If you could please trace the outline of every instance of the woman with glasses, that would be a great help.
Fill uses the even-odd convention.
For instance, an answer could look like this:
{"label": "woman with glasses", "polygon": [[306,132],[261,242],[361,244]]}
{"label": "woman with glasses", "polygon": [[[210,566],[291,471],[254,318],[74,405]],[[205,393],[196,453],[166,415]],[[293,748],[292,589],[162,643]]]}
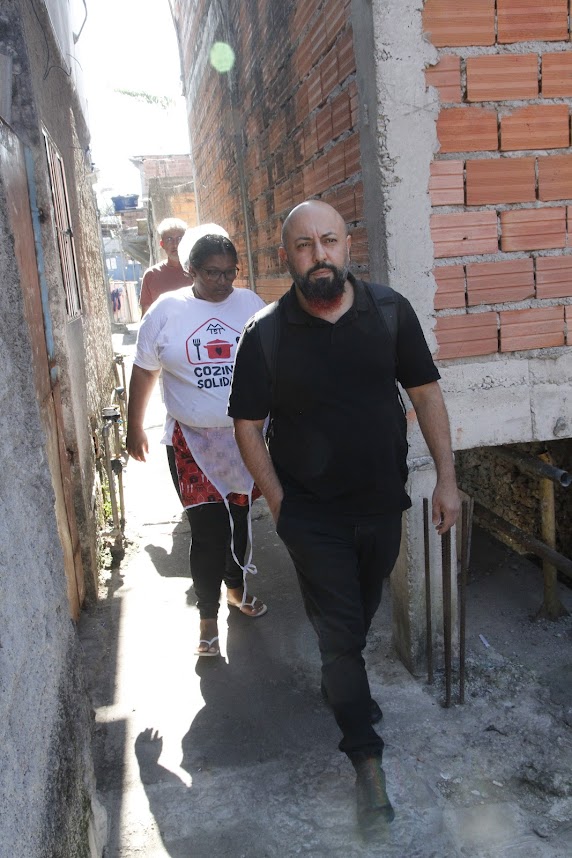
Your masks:
{"label": "woman with glasses", "polygon": [[[226,414],[233,367],[238,342],[245,322],[265,304],[253,291],[232,286],[238,274],[237,251],[223,229],[210,223],[206,235],[204,226],[188,230],[178,248],[182,266],[193,279],[193,285],[161,296],[149,309],[140,327],[129,395],[127,450],[134,459],[144,461],[149,448],[143,426],[145,410],[158,376],[162,370],[167,417],[163,442],[173,445],[181,498],[191,525],[190,565],[200,618],[200,638],[196,654],[202,656],[219,656],[217,617],[222,581],[226,586],[228,604],[252,619],[266,614],[267,606],[246,591],[246,572],[256,571],[251,562],[250,507],[253,496],[259,497],[234,441],[232,420]],[[250,542],[249,556],[245,564],[246,549]]]}

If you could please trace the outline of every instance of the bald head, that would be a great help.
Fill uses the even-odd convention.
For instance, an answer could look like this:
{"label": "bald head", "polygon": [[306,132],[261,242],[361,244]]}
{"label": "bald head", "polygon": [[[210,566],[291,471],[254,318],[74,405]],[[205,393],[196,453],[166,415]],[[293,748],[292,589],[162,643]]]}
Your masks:
{"label": "bald head", "polygon": [[345,236],[348,231],[342,217],[331,205],[319,200],[307,200],[296,206],[288,215],[283,223],[281,235],[282,244],[286,248],[289,241],[296,233],[308,233],[310,227],[314,230],[321,224],[334,227],[336,232],[342,231]]}

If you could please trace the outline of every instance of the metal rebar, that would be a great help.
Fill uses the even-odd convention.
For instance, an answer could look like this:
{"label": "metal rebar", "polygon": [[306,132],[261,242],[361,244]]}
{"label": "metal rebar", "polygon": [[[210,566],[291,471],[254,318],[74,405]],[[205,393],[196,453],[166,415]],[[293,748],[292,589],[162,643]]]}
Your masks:
{"label": "metal rebar", "polygon": [[525,455],[516,451],[501,446],[488,448],[488,452],[516,466],[522,471],[537,477],[548,479],[564,488],[569,487],[572,483],[572,474],[561,469],[548,462],[543,461],[535,456],[529,455]]}
{"label": "metal rebar", "polygon": [[428,499],[423,497],[423,521],[424,545],[425,596],[426,606],[426,649],[428,680],[428,684],[432,684],[434,680],[433,663],[432,621],[431,584],[430,559],[429,524]]}
{"label": "metal rebar", "polygon": [[511,545],[526,549],[535,555],[550,562],[563,574],[572,579],[572,561],[558,552],[516,526],[506,521],[480,504],[475,502],[474,506],[475,512],[481,522],[487,525],[493,530],[504,536]]}
{"label": "metal rebar", "polygon": [[442,564],[443,615],[444,649],[445,677],[445,708],[450,707],[451,703],[452,646],[452,620],[451,587],[451,534],[449,530],[441,536]]}
{"label": "metal rebar", "polygon": [[469,552],[470,508],[470,501],[464,500],[462,504],[461,525],[461,567],[459,597],[459,703],[464,705],[465,699],[465,663],[466,641],[466,591],[468,570]]}

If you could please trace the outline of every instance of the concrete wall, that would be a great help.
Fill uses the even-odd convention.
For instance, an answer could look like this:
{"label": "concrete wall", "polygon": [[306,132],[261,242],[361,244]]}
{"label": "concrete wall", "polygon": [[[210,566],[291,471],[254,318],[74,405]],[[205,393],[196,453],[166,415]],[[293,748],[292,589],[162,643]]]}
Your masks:
{"label": "concrete wall", "polygon": [[[3,760],[0,775],[0,856],[34,858],[48,855],[66,858],[101,855],[105,836],[105,814],[97,802],[91,757],[91,715],[83,683],[80,655],[67,597],[64,555],[58,533],[54,489],[32,373],[33,351],[23,313],[22,293],[30,285],[22,283],[14,254],[16,236],[7,217],[5,187],[0,183],[0,263],[3,276],[0,298],[0,358],[3,369],[0,390],[0,495],[3,501],[0,522],[0,673],[2,680],[0,715]],[[72,494],[80,533],[87,590],[94,596],[97,578],[97,490],[94,441],[99,429],[99,412],[110,396],[112,351],[107,300],[96,209],[90,181],[89,139],[75,92],[52,34],[44,5],[5,0],[0,13],[0,51],[13,58],[11,121],[14,132],[31,154],[33,178],[38,196],[39,235],[44,257],[45,281],[63,404],[65,446],[72,471]],[[71,321],[67,318],[42,129],[46,127],[64,159],[82,299],[82,316]],[[29,209],[27,194],[16,202],[22,211]],[[26,252],[36,255],[33,240]]]}
{"label": "concrete wall", "polygon": [[[111,384],[112,351],[106,280],[103,265],[96,205],[91,183],[91,167],[88,132],[74,90],[59,65],[57,45],[51,41],[49,21],[38,9],[39,21],[28,3],[10,4],[21,12],[21,31],[18,45],[13,41],[17,32],[11,27],[7,32],[6,50],[16,49],[19,69],[15,76],[12,124],[20,139],[31,148],[34,157],[39,209],[43,214],[41,226],[45,257],[45,267],[61,383],[66,431],[66,445],[72,466],[76,515],[82,541],[82,553],[88,596],[95,597],[97,582],[97,541],[94,478],[95,445],[94,436],[99,430],[99,416],[102,406],[108,403]],[[80,317],[70,322],[66,311],[59,256],[53,220],[53,205],[41,132],[42,125],[46,128],[64,160],[83,309]],[[46,39],[51,51],[51,69],[47,63]]]}

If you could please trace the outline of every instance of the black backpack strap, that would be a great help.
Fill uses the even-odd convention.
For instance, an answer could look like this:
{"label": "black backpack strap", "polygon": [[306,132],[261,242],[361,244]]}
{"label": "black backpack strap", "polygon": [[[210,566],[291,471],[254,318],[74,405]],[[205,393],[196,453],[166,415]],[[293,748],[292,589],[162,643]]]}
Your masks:
{"label": "black backpack strap", "polygon": [[279,322],[279,302],[277,301],[264,307],[257,312],[254,317],[255,325],[264,359],[267,372],[272,384],[274,384],[278,345],[280,329]]}
{"label": "black backpack strap", "polygon": [[388,332],[394,351],[396,366],[397,364],[397,350],[398,328],[397,301],[397,293],[390,286],[367,282],[365,284],[373,300],[374,305],[380,317]]}

